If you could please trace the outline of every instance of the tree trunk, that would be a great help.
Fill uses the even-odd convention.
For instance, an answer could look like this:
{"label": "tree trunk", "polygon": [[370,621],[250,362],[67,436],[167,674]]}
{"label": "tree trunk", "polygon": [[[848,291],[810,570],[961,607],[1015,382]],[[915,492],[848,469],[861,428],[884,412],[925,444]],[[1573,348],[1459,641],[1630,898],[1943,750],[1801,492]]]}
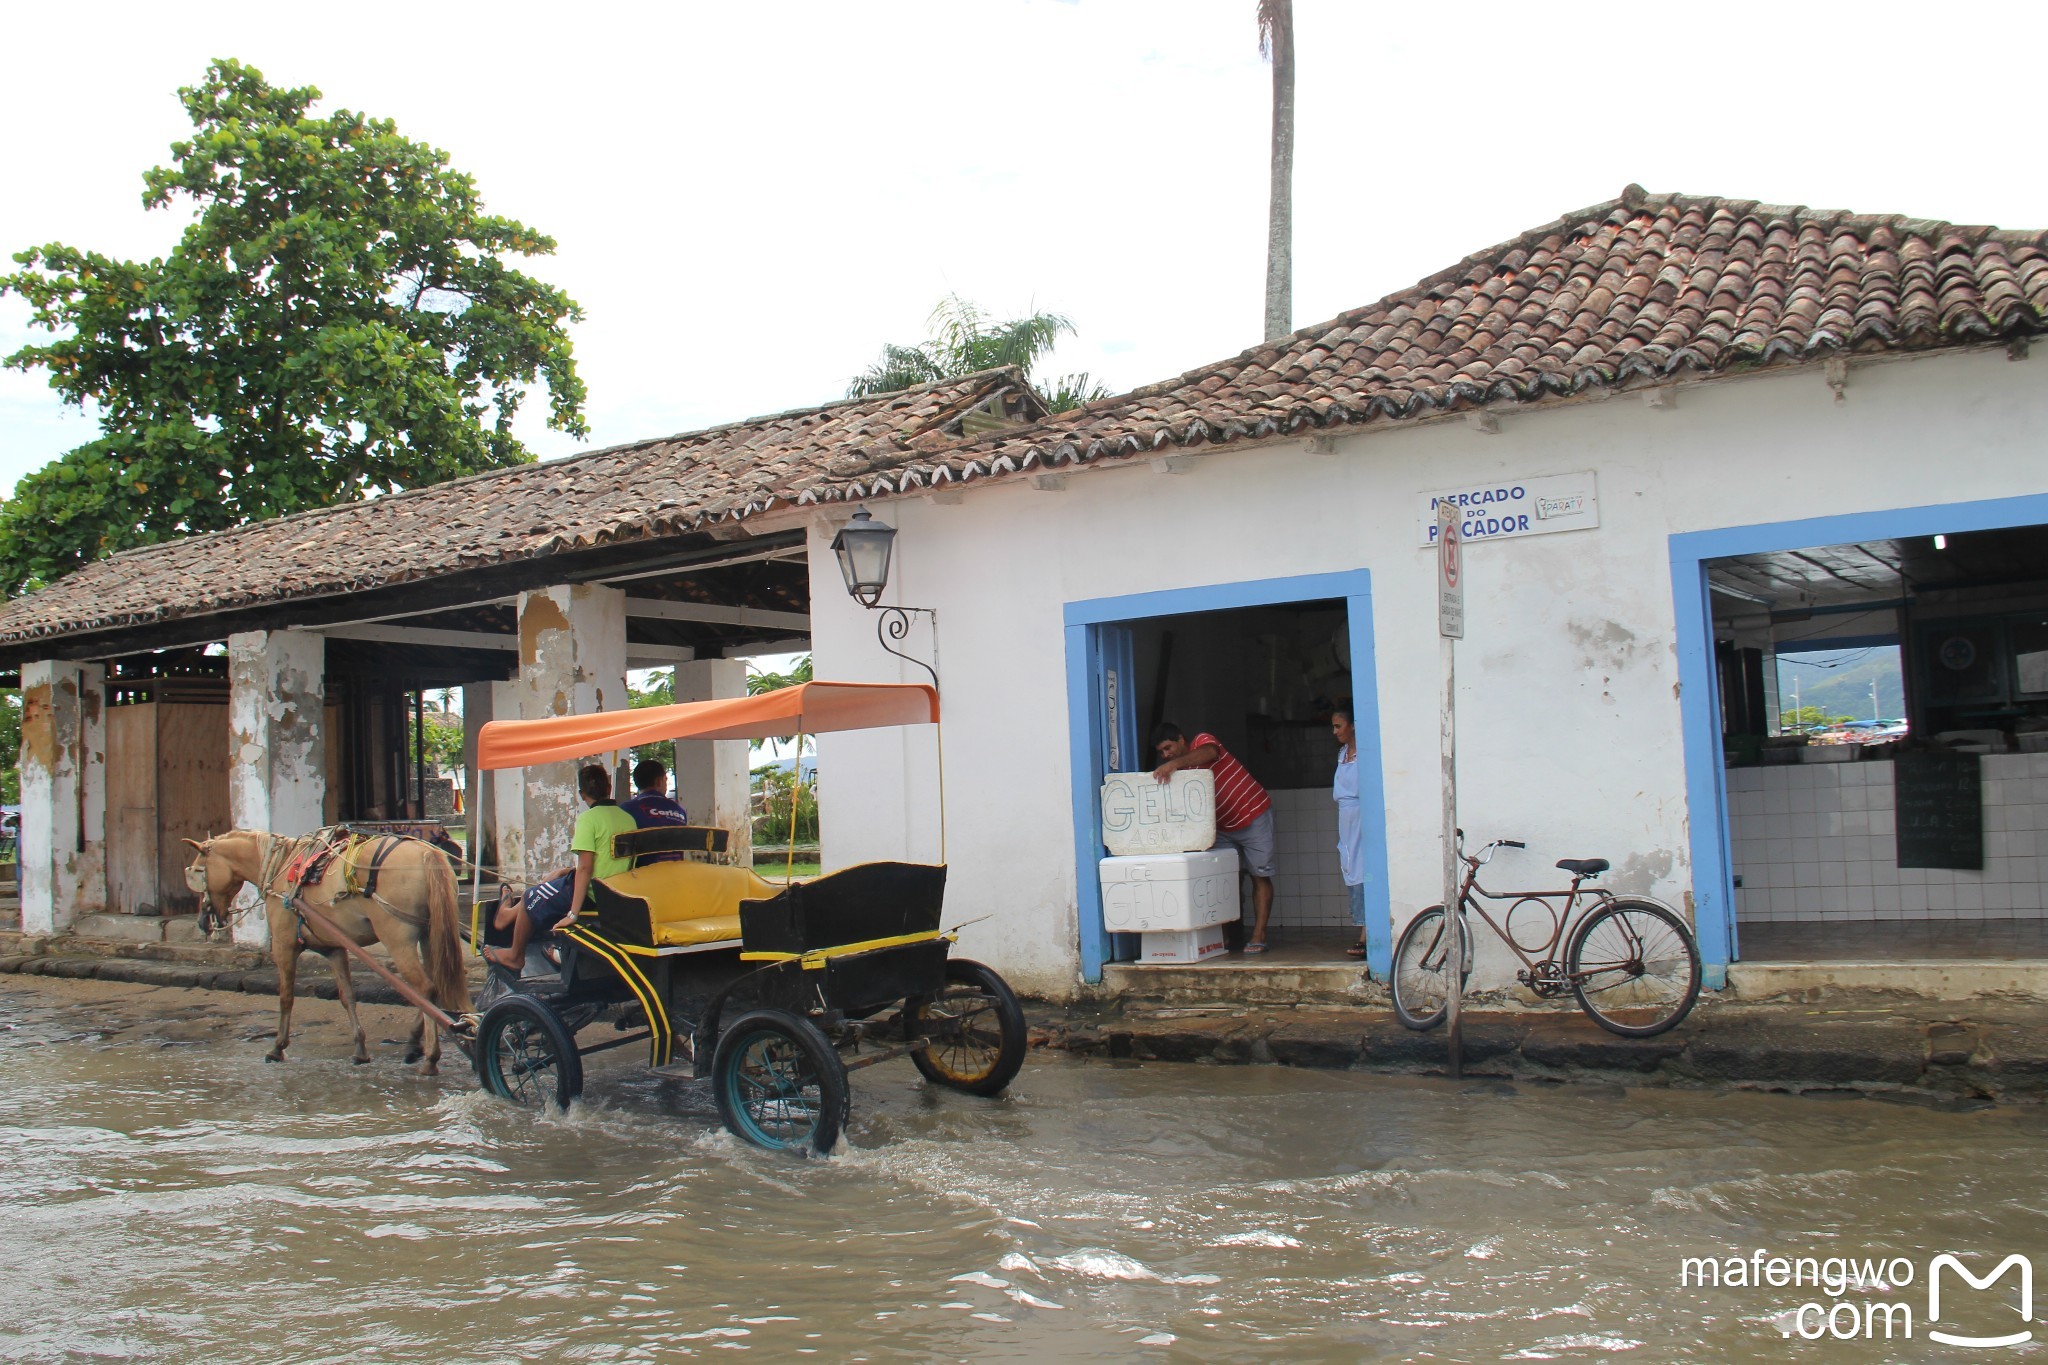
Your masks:
{"label": "tree trunk", "polygon": [[1291,0],[1277,0],[1270,36],[1273,83],[1273,110],[1271,144],[1271,184],[1265,312],[1265,339],[1277,339],[1291,332],[1291,246],[1292,212],[1291,199],[1294,132],[1294,44],[1292,26]]}

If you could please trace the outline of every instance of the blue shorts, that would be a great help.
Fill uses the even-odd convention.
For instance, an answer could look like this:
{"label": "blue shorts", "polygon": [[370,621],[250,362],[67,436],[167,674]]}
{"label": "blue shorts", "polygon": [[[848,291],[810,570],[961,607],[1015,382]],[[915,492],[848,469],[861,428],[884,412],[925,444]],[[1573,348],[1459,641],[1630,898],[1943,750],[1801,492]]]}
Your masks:
{"label": "blue shorts", "polygon": [[531,923],[534,936],[549,934],[570,912],[570,895],[573,885],[573,873],[554,878],[528,888],[523,899],[523,909]]}

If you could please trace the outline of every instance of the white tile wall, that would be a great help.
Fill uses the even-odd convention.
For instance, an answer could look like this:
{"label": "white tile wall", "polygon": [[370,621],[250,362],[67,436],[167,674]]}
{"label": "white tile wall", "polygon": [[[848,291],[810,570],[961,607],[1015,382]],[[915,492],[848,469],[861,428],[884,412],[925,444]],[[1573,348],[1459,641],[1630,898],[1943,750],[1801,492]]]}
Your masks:
{"label": "white tile wall", "polygon": [[[1350,925],[1349,902],[1336,849],[1337,829],[1336,808],[1328,786],[1307,789],[1270,791],[1275,816],[1276,858],[1275,900],[1271,924],[1283,927],[1337,927]],[[1245,919],[1251,915],[1249,881],[1242,881]]]}
{"label": "white tile wall", "polygon": [[2041,879],[2048,852],[2048,754],[1985,755],[1982,763],[1986,863],[1982,872],[1898,868],[1894,860],[1893,771],[1889,761],[1731,768],[1727,777],[1734,868],[1744,883],[1736,892],[1739,921],[1846,921],[1921,919],[2048,919]]}

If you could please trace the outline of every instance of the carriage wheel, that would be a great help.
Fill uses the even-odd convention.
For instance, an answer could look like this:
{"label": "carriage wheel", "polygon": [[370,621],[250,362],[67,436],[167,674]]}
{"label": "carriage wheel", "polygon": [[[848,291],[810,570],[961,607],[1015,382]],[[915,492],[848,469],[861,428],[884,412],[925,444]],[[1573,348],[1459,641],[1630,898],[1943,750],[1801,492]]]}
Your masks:
{"label": "carriage wheel", "polygon": [[1027,1048],[1026,1024],[1020,1002],[1005,980],[991,968],[969,959],[949,959],[946,964],[946,987],[937,994],[914,999],[905,1006],[906,1036],[931,1038],[930,1047],[911,1054],[915,1066],[929,1081],[976,1095],[993,1096],[1005,1089],[1021,1068]]}
{"label": "carriage wheel", "polygon": [[583,1067],[571,1033],[550,1007],[528,995],[512,994],[487,1009],[478,1027],[474,1064],[482,1087],[525,1108],[566,1110],[583,1089]]}
{"label": "carriage wheel", "polygon": [[722,1030],[713,1055],[712,1076],[719,1112],[727,1128],[745,1141],[770,1150],[825,1154],[837,1143],[850,1113],[847,1073],[834,1047],[811,1021],[776,1009],[747,1012]]}

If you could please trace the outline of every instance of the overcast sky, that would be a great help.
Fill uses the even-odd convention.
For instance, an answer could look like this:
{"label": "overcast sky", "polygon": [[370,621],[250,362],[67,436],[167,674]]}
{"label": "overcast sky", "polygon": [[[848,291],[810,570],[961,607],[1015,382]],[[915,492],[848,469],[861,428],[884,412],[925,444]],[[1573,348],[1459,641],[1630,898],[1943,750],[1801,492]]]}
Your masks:
{"label": "overcast sky", "polygon": [[[301,6],[181,2],[14,7],[9,16],[0,248],[56,241],[123,254],[159,254],[174,240],[176,219],[139,208],[140,175],[189,129],[173,94],[217,55],[242,58],[279,85],[315,84],[333,106],[389,117],[476,176],[488,206],[555,237],[559,253],[527,265],[584,305],[575,348],[588,387],[591,448],[829,400],[890,341],[918,341],[933,303],[951,290],[1003,314],[1052,308],[1078,324],[1055,364],[1125,389],[1231,355],[1260,339],[1270,79],[1256,49],[1253,0],[952,0],[641,6],[422,3]],[[1648,188],[2023,227],[2048,227],[2048,186],[2031,147],[2039,97],[2018,73],[2048,37],[2048,7],[2008,6],[1962,50],[1925,9],[1792,3],[1746,7],[1391,4],[1296,0],[1299,38],[1295,320],[1299,326],[1375,300],[1480,249],[1640,182]],[[0,488],[93,434],[34,374],[0,374]],[[0,299],[0,351],[29,339],[23,305]],[[527,438],[543,457],[578,448],[536,425]]]}

